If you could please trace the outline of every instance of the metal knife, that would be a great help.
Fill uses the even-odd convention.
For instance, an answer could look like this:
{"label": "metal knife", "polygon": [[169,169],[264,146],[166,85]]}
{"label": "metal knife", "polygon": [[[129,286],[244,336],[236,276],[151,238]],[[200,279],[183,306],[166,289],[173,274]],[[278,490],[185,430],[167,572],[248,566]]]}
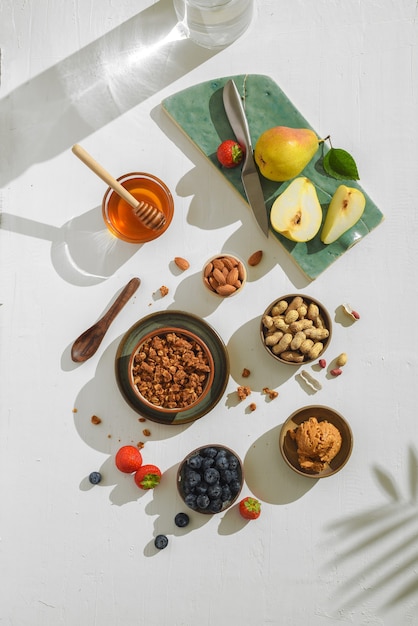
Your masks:
{"label": "metal knife", "polygon": [[248,124],[240,95],[234,81],[231,79],[225,85],[223,89],[223,101],[226,114],[232,129],[238,142],[244,146],[246,150],[245,157],[242,168],[241,177],[246,196],[258,223],[264,234],[268,237],[269,229],[269,222],[267,214],[263,192],[257,168],[253,156],[253,151]]}

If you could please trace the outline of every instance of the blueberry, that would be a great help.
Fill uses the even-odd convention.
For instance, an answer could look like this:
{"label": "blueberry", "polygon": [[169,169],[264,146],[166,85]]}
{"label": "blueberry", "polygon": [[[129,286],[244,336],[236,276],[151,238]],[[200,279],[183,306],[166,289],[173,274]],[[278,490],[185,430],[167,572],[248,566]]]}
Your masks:
{"label": "blueberry", "polygon": [[240,492],[241,487],[241,483],[238,479],[233,479],[230,484],[229,482],[230,489],[232,494],[235,495]]}
{"label": "blueberry", "polygon": [[213,498],[217,498],[221,497],[222,493],[222,488],[220,484],[216,483],[212,485],[209,485],[207,490],[207,494],[211,499]]}
{"label": "blueberry", "polygon": [[222,455],[220,456],[218,455],[215,463],[216,467],[221,470],[228,469],[229,466],[229,462],[227,457],[225,456],[227,455]]}
{"label": "blueberry", "polygon": [[189,506],[191,509],[196,510],[197,508],[197,503],[196,505],[197,496],[194,494],[190,493],[185,496],[184,500],[187,506]]}
{"label": "blueberry", "polygon": [[187,465],[191,468],[194,469],[198,469],[201,467],[203,458],[198,454],[194,454],[194,455],[190,457],[187,461]]}
{"label": "blueberry", "polygon": [[188,525],[189,523],[189,517],[186,513],[182,512],[179,513],[175,515],[175,522],[176,526],[180,527],[184,527]]}
{"label": "blueberry", "polygon": [[194,488],[194,492],[198,495],[207,493],[208,488],[208,484],[206,482],[202,481]]}
{"label": "blueberry", "polygon": [[203,470],[213,466],[215,462],[213,458],[209,457],[207,457],[202,460],[202,464],[201,467]]}
{"label": "blueberry", "polygon": [[222,502],[226,502],[232,499],[232,493],[229,485],[223,485],[222,488],[222,492],[221,496]]}
{"label": "blueberry", "polygon": [[199,484],[201,480],[201,475],[197,472],[193,470],[186,472],[184,480],[186,486],[190,488],[192,488]]}
{"label": "blueberry", "polygon": [[239,462],[238,458],[233,455],[231,455],[228,457],[229,465],[229,469],[233,470],[238,468],[239,464]]}
{"label": "blueberry", "polygon": [[220,475],[218,471],[214,468],[208,468],[204,473],[204,478],[206,482],[210,485],[214,484],[219,481],[220,477]]}
{"label": "blueberry", "polygon": [[95,472],[91,472],[89,476],[89,480],[91,484],[97,484],[101,482],[102,478],[102,476],[100,472],[94,471]]}
{"label": "blueberry", "polygon": [[231,470],[227,469],[222,472],[222,477],[224,482],[228,484],[230,483],[234,480],[236,480],[236,477]]}
{"label": "blueberry", "polygon": [[166,548],[168,544],[168,537],[162,534],[160,534],[155,537],[154,543],[156,548],[158,549],[162,549]]}
{"label": "blueberry", "polygon": [[216,448],[212,447],[208,447],[201,450],[201,454],[205,457],[214,458],[217,456],[218,452]]}
{"label": "blueberry", "polygon": [[192,493],[194,493],[195,489],[194,485],[193,487],[192,487],[185,483],[185,481],[183,481],[182,484],[182,490],[184,495]]}
{"label": "blueberry", "polygon": [[214,513],[217,513],[221,511],[223,507],[223,503],[221,499],[219,498],[212,500],[211,501],[208,508],[209,508],[210,511]]}
{"label": "blueberry", "polygon": [[210,502],[210,498],[205,494],[202,494],[198,495],[196,500],[196,504],[199,509],[205,509],[209,506]]}

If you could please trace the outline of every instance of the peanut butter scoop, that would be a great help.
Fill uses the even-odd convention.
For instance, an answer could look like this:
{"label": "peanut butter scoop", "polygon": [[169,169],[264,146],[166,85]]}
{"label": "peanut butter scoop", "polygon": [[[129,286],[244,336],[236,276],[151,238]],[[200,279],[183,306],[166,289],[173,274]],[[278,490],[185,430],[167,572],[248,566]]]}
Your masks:
{"label": "peanut butter scoop", "polygon": [[298,426],[295,430],[290,432],[291,437],[295,440],[297,447],[298,460],[299,464],[302,469],[312,473],[320,473],[338,453],[341,447],[342,439],[340,431],[332,424],[325,420],[318,422],[317,417],[311,417]]}

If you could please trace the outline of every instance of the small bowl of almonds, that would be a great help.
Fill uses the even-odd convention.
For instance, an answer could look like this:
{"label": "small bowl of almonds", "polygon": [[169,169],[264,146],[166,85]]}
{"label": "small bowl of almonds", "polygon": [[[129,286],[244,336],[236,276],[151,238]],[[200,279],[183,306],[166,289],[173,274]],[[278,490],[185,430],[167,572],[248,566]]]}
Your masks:
{"label": "small bowl of almonds", "polygon": [[332,325],[330,315],[322,304],[310,296],[295,294],[291,294],[280,297],[268,306],[262,317],[260,327],[261,338],[264,346],[270,355],[274,357],[279,362],[292,365],[300,365],[310,363],[320,358],[330,343],[332,331]]}
{"label": "small bowl of almonds", "polygon": [[215,295],[222,298],[234,295],[241,291],[246,281],[247,275],[246,269],[244,264],[237,256],[230,254],[220,254],[212,257],[206,262],[203,268],[203,280],[204,284],[209,291]]}

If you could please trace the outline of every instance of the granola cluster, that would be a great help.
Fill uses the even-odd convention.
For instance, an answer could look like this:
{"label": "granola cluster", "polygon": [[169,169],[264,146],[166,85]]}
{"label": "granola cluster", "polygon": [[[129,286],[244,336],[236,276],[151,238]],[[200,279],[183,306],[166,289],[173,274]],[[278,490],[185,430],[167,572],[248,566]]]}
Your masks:
{"label": "granola cluster", "polygon": [[197,341],[172,331],[165,334],[155,335],[141,345],[133,360],[133,380],[140,394],[149,402],[159,407],[170,409],[184,409],[199,399],[203,392],[210,370],[209,359],[202,346]]}

